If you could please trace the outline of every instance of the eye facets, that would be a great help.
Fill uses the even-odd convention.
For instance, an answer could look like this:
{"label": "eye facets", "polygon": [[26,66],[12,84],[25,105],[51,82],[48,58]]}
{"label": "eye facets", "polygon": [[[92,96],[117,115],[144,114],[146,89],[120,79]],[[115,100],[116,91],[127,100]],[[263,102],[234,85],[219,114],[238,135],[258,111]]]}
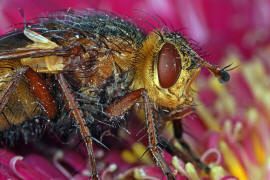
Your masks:
{"label": "eye facets", "polygon": [[163,46],[159,52],[158,63],[158,72],[159,82],[162,88],[168,88],[174,85],[178,78],[181,72],[181,60],[179,55],[178,52],[174,46],[174,45],[168,43],[164,45]]}

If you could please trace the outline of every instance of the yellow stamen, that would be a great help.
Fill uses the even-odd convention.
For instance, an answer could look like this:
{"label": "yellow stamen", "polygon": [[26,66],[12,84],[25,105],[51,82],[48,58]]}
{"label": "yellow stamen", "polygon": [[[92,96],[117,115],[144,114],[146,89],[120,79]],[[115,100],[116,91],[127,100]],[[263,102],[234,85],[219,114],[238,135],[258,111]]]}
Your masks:
{"label": "yellow stamen", "polygon": [[224,169],[220,166],[216,165],[212,164],[214,165],[211,165],[211,167],[210,176],[212,180],[219,180],[226,175],[226,173]]}
{"label": "yellow stamen", "polygon": [[146,178],[146,174],[142,168],[136,168],[134,171],[134,178],[140,180],[141,179],[145,179]]}
{"label": "yellow stamen", "polygon": [[121,157],[125,162],[130,163],[134,163],[138,161],[137,156],[135,156],[132,152],[128,150],[124,150],[123,152],[122,150]]}
{"label": "yellow stamen", "polygon": [[258,165],[263,165],[265,163],[266,159],[266,155],[264,149],[258,136],[256,135],[258,134],[252,133],[251,139],[253,144],[253,148],[257,161],[260,164]]}
{"label": "yellow stamen", "polygon": [[248,65],[243,66],[243,74],[247,82],[253,93],[256,98],[257,99],[264,104],[267,108],[268,110],[270,107],[270,96],[269,85],[268,87],[269,81],[268,76],[267,76],[265,71],[264,66],[261,62],[262,61],[255,59],[257,60],[253,60],[252,63],[246,64]]}
{"label": "yellow stamen", "polygon": [[247,109],[245,116],[246,116],[247,121],[249,125],[254,126],[255,123],[258,122],[259,118],[259,114],[257,110],[253,107],[249,107],[251,108]]}
{"label": "yellow stamen", "polygon": [[169,136],[172,137],[174,136],[173,127],[173,123],[170,121],[169,120],[166,124],[166,132],[168,132]]}
{"label": "yellow stamen", "polygon": [[[197,108],[198,109],[196,109],[199,115],[202,119],[204,123],[207,127],[210,131],[211,130],[219,132],[221,129],[219,123],[217,121],[208,110],[202,103],[197,103],[200,104]],[[196,102],[199,102],[199,100],[196,100]]]}
{"label": "yellow stamen", "polygon": [[174,147],[175,147],[180,151],[182,152],[183,151],[183,147],[182,146],[179,142],[180,141],[175,140],[177,141],[173,141],[173,143]]}
{"label": "yellow stamen", "polygon": [[219,145],[221,151],[223,155],[225,163],[228,169],[233,176],[237,177],[242,180],[248,180],[248,177],[246,173],[244,168],[242,166],[238,159],[234,154],[229,148],[227,144],[223,141],[221,141]]}
{"label": "yellow stamen", "polygon": [[[150,156],[146,151],[147,151],[147,148],[141,143],[135,143],[132,147],[133,152],[137,158],[138,159],[140,159],[144,164],[151,165],[153,164],[152,158]],[[143,154],[143,158],[142,156]]]}
{"label": "yellow stamen", "polygon": [[172,159],[172,164],[176,170],[182,174],[183,175],[187,177],[188,176],[186,172],[182,166],[181,167],[181,163],[177,156],[173,156]]}
{"label": "yellow stamen", "polygon": [[132,145],[132,151],[126,150],[122,151],[121,155],[122,159],[128,163],[132,163],[136,162],[140,160],[141,161],[145,164],[148,165],[152,165],[153,163],[152,159],[146,151],[148,149],[141,143],[134,143],[136,144]]}
{"label": "yellow stamen", "polygon": [[186,169],[186,171],[188,175],[191,180],[200,180],[199,176],[193,164],[189,162],[190,163],[187,163],[185,167]]}
{"label": "yellow stamen", "polygon": [[210,87],[213,89],[216,94],[218,94],[218,99],[216,103],[216,107],[217,107],[219,112],[223,112],[230,115],[234,115],[236,111],[236,103],[234,99],[228,92],[226,89],[226,87],[217,81],[215,77],[211,78],[210,77],[209,84],[210,82]]}

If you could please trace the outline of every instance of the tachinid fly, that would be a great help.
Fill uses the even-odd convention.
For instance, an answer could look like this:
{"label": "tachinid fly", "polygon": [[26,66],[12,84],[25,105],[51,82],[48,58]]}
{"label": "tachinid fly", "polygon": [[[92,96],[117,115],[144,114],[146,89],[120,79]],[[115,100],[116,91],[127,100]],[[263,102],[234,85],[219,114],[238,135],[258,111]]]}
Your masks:
{"label": "tachinid fly", "polygon": [[[157,120],[162,118],[162,122],[173,120],[176,137],[183,145],[187,146],[182,137],[182,128],[180,120],[189,112],[193,104],[191,85],[196,78],[202,66],[206,67],[222,82],[228,81],[230,77],[225,68],[221,69],[205,61],[190,47],[190,43],[178,32],[172,32],[166,28],[154,30],[147,34],[134,23],[131,18],[124,18],[105,12],[90,10],[69,10],[54,13],[29,23],[24,23],[24,27],[9,33],[0,38],[0,86],[1,90],[0,101],[0,134],[1,142],[13,143],[17,136],[23,136],[25,141],[31,140],[43,128],[36,128],[52,121],[58,123],[73,122],[80,132],[87,149],[93,179],[99,179],[95,161],[92,143],[97,140],[100,133],[110,128],[116,128],[127,120],[128,115],[135,104],[139,104],[138,111],[143,109],[149,142],[148,148],[157,164],[169,179],[175,179],[160,152],[160,147],[174,154],[173,148],[165,139],[159,136]],[[196,156],[187,148],[194,160]],[[199,163],[207,171],[207,167]]]}

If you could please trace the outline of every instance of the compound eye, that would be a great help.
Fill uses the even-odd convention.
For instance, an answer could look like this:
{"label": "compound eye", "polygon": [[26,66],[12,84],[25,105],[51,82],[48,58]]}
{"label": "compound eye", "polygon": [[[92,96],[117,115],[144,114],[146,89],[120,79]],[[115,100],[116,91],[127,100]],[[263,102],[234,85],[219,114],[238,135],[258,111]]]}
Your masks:
{"label": "compound eye", "polygon": [[169,88],[175,84],[178,79],[181,72],[182,67],[181,66],[181,59],[176,48],[175,49],[174,45],[167,43],[168,44],[164,44],[159,53],[158,60],[158,74],[159,82],[162,88]]}

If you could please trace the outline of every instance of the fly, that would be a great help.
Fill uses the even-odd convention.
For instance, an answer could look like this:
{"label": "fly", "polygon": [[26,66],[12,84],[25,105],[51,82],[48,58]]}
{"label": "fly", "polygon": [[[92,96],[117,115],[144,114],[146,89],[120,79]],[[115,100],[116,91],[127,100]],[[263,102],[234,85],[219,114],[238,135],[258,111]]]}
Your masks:
{"label": "fly", "polygon": [[[48,122],[53,121],[57,122],[61,120],[66,121],[70,120],[77,125],[87,149],[93,179],[99,179],[93,148],[93,141],[100,143],[95,137],[106,128],[117,127],[121,122],[125,121],[135,103],[141,104],[140,108],[144,111],[149,143],[148,149],[152,154],[155,161],[169,179],[176,179],[160,152],[160,147],[168,151],[172,151],[169,144],[165,146],[166,140],[159,136],[156,119],[160,114],[165,114],[164,122],[171,119],[174,123],[176,136],[182,144],[186,145],[182,140],[182,129],[180,121],[189,111],[193,104],[193,94],[189,87],[197,77],[202,66],[206,67],[222,82],[226,82],[231,78],[225,68],[222,69],[209,63],[199,56],[190,46],[189,42],[179,33],[156,29],[147,34],[130,21],[112,14],[99,12],[92,10],[85,10],[77,11],[69,10],[65,12],[59,12],[40,19],[36,22],[29,23],[23,28],[14,31],[0,38],[0,121],[0,131],[2,142],[4,137],[9,137],[9,133],[19,129],[21,125],[28,127],[28,122],[39,122],[44,119]],[[195,157],[190,149],[190,154]]]}

